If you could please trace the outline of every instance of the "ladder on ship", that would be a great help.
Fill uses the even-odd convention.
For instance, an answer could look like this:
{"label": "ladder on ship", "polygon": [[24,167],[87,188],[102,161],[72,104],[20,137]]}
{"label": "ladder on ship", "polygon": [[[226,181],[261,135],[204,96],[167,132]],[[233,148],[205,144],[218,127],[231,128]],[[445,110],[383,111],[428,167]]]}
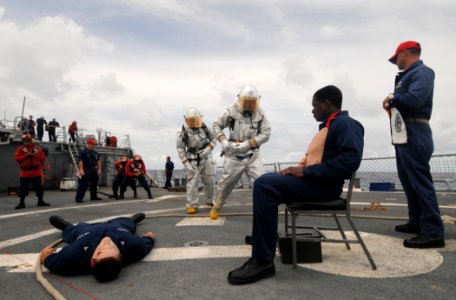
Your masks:
{"label": "ladder on ship", "polygon": [[75,172],[72,174],[79,173],[79,170],[78,163],[76,160],[78,156],[79,151],[78,148],[77,143],[71,142],[68,144],[69,146],[68,150],[73,163]]}

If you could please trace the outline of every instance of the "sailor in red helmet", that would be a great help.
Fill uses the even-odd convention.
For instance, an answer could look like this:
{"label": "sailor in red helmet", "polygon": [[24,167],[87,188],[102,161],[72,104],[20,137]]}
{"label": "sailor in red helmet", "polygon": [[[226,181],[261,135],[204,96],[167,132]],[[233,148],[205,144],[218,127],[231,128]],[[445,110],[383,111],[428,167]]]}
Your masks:
{"label": "sailor in red helmet", "polygon": [[126,190],[127,185],[131,184],[131,180],[132,181],[136,179],[141,184],[148,194],[148,199],[153,199],[153,197],[149,185],[145,179],[146,169],[145,165],[140,155],[134,155],[132,160],[128,161],[125,170],[126,176],[121,185],[120,190],[120,196],[115,199],[124,199],[124,194]]}
{"label": "sailor in red helmet", "polygon": [[32,135],[26,134],[22,136],[23,144],[15,151],[15,159],[18,163],[20,168],[20,189],[19,194],[20,200],[19,204],[14,209],[21,209],[26,207],[24,201],[28,193],[29,186],[31,183],[38,199],[37,206],[49,206],[50,204],[43,201],[43,196],[44,194],[42,185],[44,180],[44,163],[46,158],[42,149],[34,144]]}

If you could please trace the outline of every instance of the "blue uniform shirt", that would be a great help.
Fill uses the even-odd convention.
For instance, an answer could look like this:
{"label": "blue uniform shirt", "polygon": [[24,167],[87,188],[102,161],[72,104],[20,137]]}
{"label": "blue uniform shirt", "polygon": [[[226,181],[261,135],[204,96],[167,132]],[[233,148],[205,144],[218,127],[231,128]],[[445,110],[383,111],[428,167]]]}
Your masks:
{"label": "blue uniform shirt", "polygon": [[87,274],[91,273],[90,268],[90,262],[96,248],[102,239],[107,236],[111,238],[118,248],[121,254],[121,264],[124,266],[140,260],[148,254],[154,245],[154,240],[150,238],[137,236],[134,234],[135,226],[132,220],[125,218],[119,218],[107,222],[95,224],[80,223],[76,226],[70,225],[62,232],[62,237],[65,242],[69,244],[56,253],[51,254],[45,259],[44,264],[50,271],[57,274],[69,276]]}
{"label": "blue uniform shirt", "polygon": [[174,168],[174,163],[171,161],[167,161],[165,165],[165,168],[169,169],[167,170],[170,171],[172,172]]}
{"label": "blue uniform shirt", "polygon": [[395,81],[395,88],[393,106],[397,108],[404,119],[411,118],[424,118],[429,120],[431,118],[433,102],[433,98],[434,80],[435,76],[434,71],[425,65],[419,60],[411,65],[408,69],[397,74]]}
{"label": "blue uniform shirt", "polygon": [[[305,167],[304,172],[305,178],[314,179],[316,184],[324,184],[329,189],[339,190],[342,186],[344,182],[344,178],[350,178],[351,174],[358,169],[362,159],[364,144],[364,128],[360,123],[349,116],[347,111],[341,111],[331,122],[328,131],[321,163]],[[319,126],[321,130],[326,125],[326,119]]]}
{"label": "blue uniform shirt", "polygon": [[95,168],[97,167],[97,163],[99,160],[99,153],[94,150],[88,150],[87,148],[80,151],[78,157],[79,161],[83,161],[84,170],[85,169],[90,169]]}

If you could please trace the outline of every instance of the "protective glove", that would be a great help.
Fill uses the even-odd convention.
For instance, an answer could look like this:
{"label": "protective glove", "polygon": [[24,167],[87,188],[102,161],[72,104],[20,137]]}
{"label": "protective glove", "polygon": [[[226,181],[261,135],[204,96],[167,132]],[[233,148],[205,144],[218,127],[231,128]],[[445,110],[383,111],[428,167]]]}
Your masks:
{"label": "protective glove", "polygon": [[225,153],[232,153],[232,148],[229,141],[226,139],[222,139],[224,140],[220,141],[222,147],[222,151]]}
{"label": "protective glove", "polygon": [[204,159],[208,157],[211,153],[212,151],[212,147],[208,146],[202,150],[199,151],[198,154],[199,152],[199,157],[200,159]]}
{"label": "protective glove", "polygon": [[196,166],[195,168],[191,163],[187,161],[184,165],[185,170],[188,176],[191,177],[197,172]]}
{"label": "protective glove", "polygon": [[248,141],[243,141],[245,142],[238,143],[234,143],[233,146],[233,151],[236,153],[243,153],[248,151],[251,147],[250,142]]}

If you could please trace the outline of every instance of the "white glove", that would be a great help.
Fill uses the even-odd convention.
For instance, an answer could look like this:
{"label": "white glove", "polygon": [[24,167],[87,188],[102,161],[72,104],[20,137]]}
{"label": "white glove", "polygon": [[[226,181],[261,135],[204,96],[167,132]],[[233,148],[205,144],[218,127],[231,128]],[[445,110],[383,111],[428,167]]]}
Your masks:
{"label": "white glove", "polygon": [[187,161],[184,165],[185,170],[188,175],[191,176],[197,172],[196,167],[194,167],[191,163]]}
{"label": "white glove", "polygon": [[212,147],[208,146],[206,148],[200,151],[199,150],[199,155],[200,159],[204,159],[208,157],[211,153],[212,151]]}
{"label": "white glove", "polygon": [[248,141],[244,141],[244,142],[233,144],[233,151],[236,153],[243,153],[247,151],[251,148],[250,142]]}

